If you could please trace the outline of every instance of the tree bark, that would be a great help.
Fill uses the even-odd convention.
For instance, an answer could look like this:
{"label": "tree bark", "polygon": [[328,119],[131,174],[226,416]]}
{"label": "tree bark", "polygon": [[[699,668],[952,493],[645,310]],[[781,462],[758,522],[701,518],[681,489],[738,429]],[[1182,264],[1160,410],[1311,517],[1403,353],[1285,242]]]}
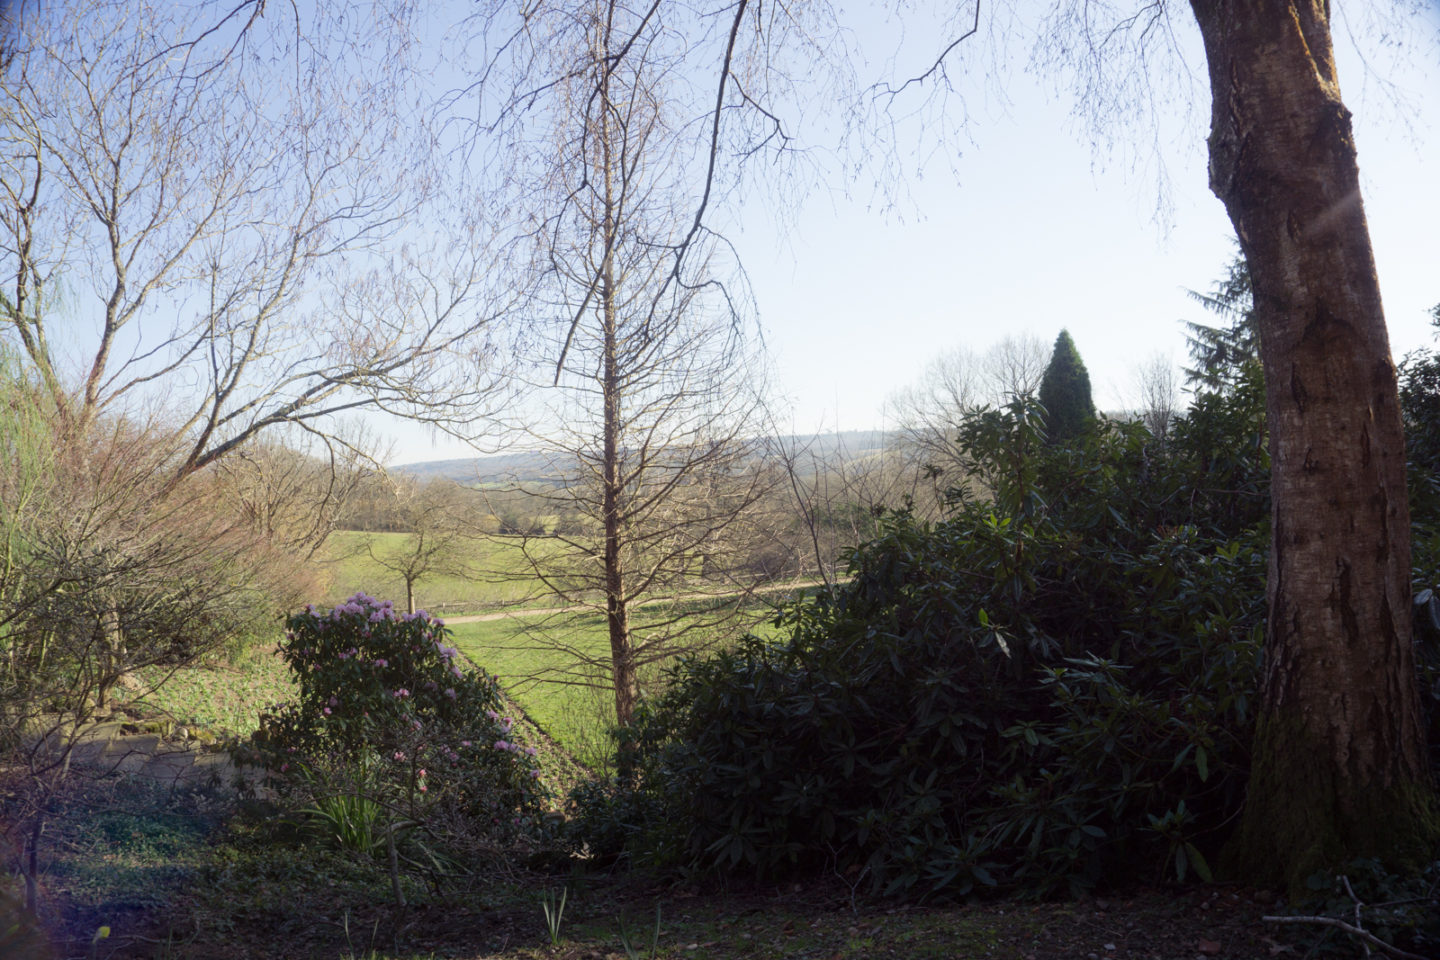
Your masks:
{"label": "tree bark", "polygon": [[1191,0],[1206,47],[1213,102],[1209,146],[1211,187],[1229,212],[1251,272],[1265,378],[1272,473],[1272,527],[1266,648],[1250,786],[1241,825],[1227,852],[1226,863],[1250,882],[1301,887],[1308,874],[1361,857],[1382,857],[1397,865],[1428,856],[1440,831],[1426,753],[1410,631],[1410,546],[1402,429],[1395,376],[1359,181],[1349,112],[1340,99],[1326,0]]}
{"label": "tree bark", "polygon": [[[602,508],[604,528],[604,567],[608,633],[611,649],[612,671],[617,724],[627,727],[633,718],[638,689],[628,614],[623,553],[624,535],[622,518],[624,486],[621,467],[622,381],[618,358],[620,321],[613,252],[618,240],[618,227],[615,167],[610,126],[609,74],[604,59],[599,62],[600,129],[596,138],[603,181],[602,260],[600,274],[600,306],[603,332],[602,354],[603,444]],[[601,47],[608,50],[608,34],[601,37]]]}

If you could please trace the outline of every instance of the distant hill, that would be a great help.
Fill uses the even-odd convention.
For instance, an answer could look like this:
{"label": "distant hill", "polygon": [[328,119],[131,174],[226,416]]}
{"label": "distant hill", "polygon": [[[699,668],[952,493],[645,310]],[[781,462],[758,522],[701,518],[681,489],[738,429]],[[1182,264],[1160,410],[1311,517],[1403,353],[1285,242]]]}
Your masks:
{"label": "distant hill", "polygon": [[555,479],[564,473],[556,453],[531,451],[490,455],[481,457],[440,460],[401,465],[391,468],[392,473],[412,476],[421,480],[445,479],[467,486],[507,482],[541,482]]}
{"label": "distant hill", "polygon": [[[427,461],[394,467],[391,472],[411,476],[421,480],[445,479],[467,486],[520,482],[539,483],[558,480],[565,472],[565,456],[559,453],[530,451],[499,454],[480,457]],[[873,430],[824,434],[816,436],[794,436],[778,438],[785,449],[801,451],[802,460],[808,462],[814,457],[824,461],[839,459],[849,461],[862,460],[879,454],[896,435],[892,432]]]}

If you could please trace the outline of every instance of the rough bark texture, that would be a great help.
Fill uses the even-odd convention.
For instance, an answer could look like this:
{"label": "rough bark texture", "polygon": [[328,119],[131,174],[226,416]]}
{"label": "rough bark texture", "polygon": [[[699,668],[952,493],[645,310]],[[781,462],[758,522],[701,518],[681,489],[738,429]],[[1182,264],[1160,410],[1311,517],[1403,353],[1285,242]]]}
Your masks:
{"label": "rough bark texture", "polygon": [[1191,0],[1205,41],[1213,99],[1209,145],[1211,187],[1227,208],[1251,270],[1266,382],[1273,496],[1268,634],[1251,784],[1241,827],[1229,850],[1230,866],[1251,882],[1301,884],[1310,872],[1364,855],[1413,861],[1433,850],[1437,825],[1410,639],[1410,555],[1403,438],[1395,378],[1359,182],[1349,113],[1340,99],[1329,26],[1329,5],[1321,0]]}

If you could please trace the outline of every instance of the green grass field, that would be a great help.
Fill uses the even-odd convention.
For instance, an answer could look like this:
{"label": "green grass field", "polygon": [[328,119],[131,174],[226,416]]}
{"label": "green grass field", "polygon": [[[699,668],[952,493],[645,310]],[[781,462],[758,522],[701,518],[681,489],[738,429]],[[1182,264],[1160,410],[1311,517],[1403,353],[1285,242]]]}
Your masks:
{"label": "green grass field", "polygon": [[[526,562],[518,547],[506,542],[476,539],[463,542],[456,558],[466,573],[427,574],[416,583],[416,606],[441,616],[483,612],[510,605],[545,605],[545,599],[538,594],[536,581],[527,575]],[[403,577],[372,559],[365,546],[370,542],[376,555],[383,558],[403,552],[409,535],[400,533],[369,533],[339,530],[328,538],[319,562],[328,575],[330,587],[319,602],[328,607],[359,591],[403,607],[406,597]]]}
{"label": "green grass field", "polygon": [[[503,620],[457,624],[450,627],[456,647],[480,667],[499,676],[508,693],[543,730],[587,764],[593,765],[606,753],[608,726],[613,723],[613,701],[608,691],[559,681],[559,675],[573,669],[574,659],[555,646],[537,641],[530,631],[538,618],[512,618]],[[608,647],[605,623],[601,616],[584,616],[547,630],[550,639],[579,647],[594,656],[603,656]]]}
{"label": "green grass field", "polygon": [[[576,672],[574,655],[563,648],[575,648],[594,658],[608,658],[609,645],[604,618],[598,614],[556,618],[518,616],[501,620],[450,625],[455,645],[480,667],[499,676],[503,685],[534,722],[588,766],[602,765],[609,752],[608,730],[614,723],[613,694],[602,686],[586,686],[584,676]],[[748,625],[751,631],[764,636],[774,630],[767,621],[746,618],[745,623],[732,625],[726,635],[703,638],[720,644],[732,640]],[[641,671],[642,690],[653,691],[661,681],[662,665],[654,664]],[[660,612],[653,608],[642,613],[638,623],[643,627],[644,613],[655,616]]]}
{"label": "green grass field", "polygon": [[[602,763],[609,750],[608,730],[613,723],[613,694],[604,686],[609,676],[587,677],[576,670],[576,652],[602,661],[608,658],[608,639],[602,615],[550,616],[522,613],[507,619],[450,625],[456,644],[474,663],[499,676],[507,691],[544,731],[588,765]],[[557,606],[557,600],[540,592],[536,581],[526,576],[526,562],[517,547],[502,541],[468,541],[462,560],[471,575],[435,575],[421,579],[416,588],[416,606],[444,619],[493,612],[502,607],[514,612]],[[403,579],[374,560],[366,550],[367,540],[379,556],[405,548],[406,534],[371,534],[343,531],[331,536],[323,562],[330,575],[330,587],[321,602],[325,605],[338,603],[358,590],[403,606],[405,595]],[[763,609],[757,607],[755,616],[729,628],[728,635],[703,639],[720,644],[730,641],[748,626],[762,634],[770,629]],[[642,689],[653,690],[661,680],[661,665],[654,664],[642,670]],[[642,627],[647,616],[660,616],[662,608],[637,611],[636,624]]]}

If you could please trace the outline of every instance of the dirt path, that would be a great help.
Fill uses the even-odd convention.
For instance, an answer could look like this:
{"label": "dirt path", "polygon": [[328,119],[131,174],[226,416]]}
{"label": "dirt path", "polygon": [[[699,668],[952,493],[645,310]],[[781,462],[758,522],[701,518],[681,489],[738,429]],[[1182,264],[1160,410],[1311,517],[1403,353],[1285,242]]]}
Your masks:
{"label": "dirt path", "polygon": [[[490,622],[514,618],[543,617],[571,613],[600,612],[598,606],[574,605],[566,607],[532,608],[520,608],[484,614],[441,617],[446,625],[484,622]],[[746,591],[735,591],[730,593],[708,594],[693,594],[642,601],[635,606],[644,607],[661,605],[669,603],[727,599],[746,595]],[[760,595],[793,592],[824,586],[824,581],[812,580],[757,588],[748,592],[752,595]],[[848,582],[842,579],[836,583]]]}

